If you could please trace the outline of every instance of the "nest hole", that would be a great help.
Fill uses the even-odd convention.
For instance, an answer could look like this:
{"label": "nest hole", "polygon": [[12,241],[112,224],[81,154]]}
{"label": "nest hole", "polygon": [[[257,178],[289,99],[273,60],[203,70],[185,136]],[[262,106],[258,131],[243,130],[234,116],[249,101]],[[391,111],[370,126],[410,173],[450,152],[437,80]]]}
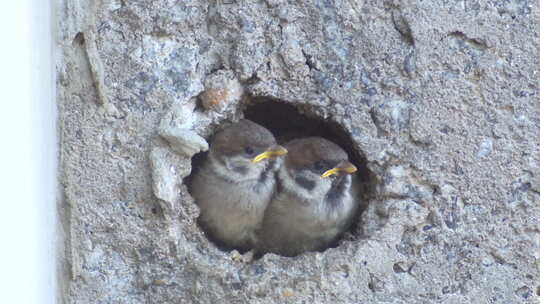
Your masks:
{"label": "nest hole", "polygon": [[[319,136],[334,142],[347,152],[349,159],[358,169],[357,173],[363,188],[362,195],[359,199],[361,204],[352,226],[338,241],[328,248],[336,248],[345,240],[353,241],[362,237],[359,228],[361,224],[360,216],[373,196],[374,190],[374,174],[368,169],[366,160],[361,151],[355,145],[349,133],[339,124],[331,120],[321,118],[309,108],[299,108],[283,101],[266,98],[255,98],[244,108],[243,112],[245,118],[253,121],[265,127],[273,133],[279,144],[284,144],[296,138]],[[207,153],[198,153],[192,159],[192,174],[185,180],[189,190],[191,178],[196,173],[198,168],[205,158]],[[223,246],[220,242],[209,237],[209,240],[222,250],[240,249]],[[260,258],[262,254],[255,257]]]}

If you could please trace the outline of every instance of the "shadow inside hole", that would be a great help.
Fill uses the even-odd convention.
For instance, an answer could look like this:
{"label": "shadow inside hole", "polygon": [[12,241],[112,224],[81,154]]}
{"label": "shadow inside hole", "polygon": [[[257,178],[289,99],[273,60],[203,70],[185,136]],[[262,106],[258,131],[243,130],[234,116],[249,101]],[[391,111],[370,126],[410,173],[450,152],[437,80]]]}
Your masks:
{"label": "shadow inside hole", "polygon": [[[244,111],[245,117],[269,129],[274,134],[279,144],[284,144],[296,138],[310,137],[315,136],[322,137],[335,143],[347,152],[349,159],[358,169],[357,174],[362,187],[362,197],[360,197],[360,207],[351,227],[348,232],[352,235],[352,239],[357,239],[360,235],[360,230],[358,226],[360,223],[360,215],[365,209],[374,192],[375,185],[374,183],[375,179],[374,175],[367,167],[365,158],[361,152],[357,149],[348,132],[340,125],[333,121],[323,119],[313,114],[309,113],[309,109],[305,109],[302,113],[294,106],[284,102],[272,100],[267,98],[256,98]],[[330,247],[337,247],[337,243]]]}

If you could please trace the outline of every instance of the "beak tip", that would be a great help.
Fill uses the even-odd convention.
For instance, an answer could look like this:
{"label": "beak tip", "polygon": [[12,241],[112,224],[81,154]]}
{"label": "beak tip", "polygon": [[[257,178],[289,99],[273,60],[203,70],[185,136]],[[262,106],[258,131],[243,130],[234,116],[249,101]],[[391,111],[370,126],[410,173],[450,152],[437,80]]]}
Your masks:
{"label": "beak tip", "polygon": [[356,172],[358,170],[356,166],[349,162],[348,161],[345,165],[339,166],[332,169],[328,170],[321,175],[324,178],[328,177],[335,174],[339,174],[341,172],[347,174],[352,174]]}
{"label": "beak tip", "polygon": [[282,146],[278,145],[278,146],[273,147],[262,153],[258,155],[254,158],[252,159],[252,163],[256,163],[263,160],[267,158],[272,158],[282,156],[288,153],[288,151]]}
{"label": "beak tip", "polygon": [[274,149],[270,150],[272,151],[278,156],[286,155],[288,152],[288,150],[284,147],[280,145],[278,145]]}

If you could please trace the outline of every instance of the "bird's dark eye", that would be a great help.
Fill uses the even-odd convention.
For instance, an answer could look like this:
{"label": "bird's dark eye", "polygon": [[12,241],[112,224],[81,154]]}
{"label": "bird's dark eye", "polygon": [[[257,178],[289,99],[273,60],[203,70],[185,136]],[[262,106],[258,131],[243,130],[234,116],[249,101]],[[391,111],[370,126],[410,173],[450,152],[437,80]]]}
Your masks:
{"label": "bird's dark eye", "polygon": [[254,153],[254,149],[251,147],[246,147],[244,150],[247,155],[253,155]]}
{"label": "bird's dark eye", "polygon": [[313,165],[315,170],[320,171],[324,169],[325,167],[325,163],[322,161],[318,161],[313,164],[315,165]]}

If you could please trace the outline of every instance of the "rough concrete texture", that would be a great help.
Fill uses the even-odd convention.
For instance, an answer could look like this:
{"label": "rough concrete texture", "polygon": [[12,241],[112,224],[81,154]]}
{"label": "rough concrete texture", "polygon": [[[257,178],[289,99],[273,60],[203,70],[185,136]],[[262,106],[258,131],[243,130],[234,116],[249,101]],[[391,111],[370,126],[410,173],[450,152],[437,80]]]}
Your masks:
{"label": "rough concrete texture", "polygon": [[[60,112],[62,201],[59,206],[63,222],[62,297],[63,303],[540,303],[540,6],[538,0],[376,1],[306,0],[226,1],[58,0],[58,41],[61,50],[57,65],[58,99]],[[208,241],[197,225],[198,210],[182,180],[191,173],[191,155],[207,149],[206,140],[221,124],[238,119],[254,100],[266,99],[291,104],[310,116],[337,123],[348,133],[353,149],[363,156],[369,172],[370,193],[364,198],[369,205],[358,221],[358,226],[334,249],[287,258],[269,254],[250,262],[235,252],[222,252]]]}

